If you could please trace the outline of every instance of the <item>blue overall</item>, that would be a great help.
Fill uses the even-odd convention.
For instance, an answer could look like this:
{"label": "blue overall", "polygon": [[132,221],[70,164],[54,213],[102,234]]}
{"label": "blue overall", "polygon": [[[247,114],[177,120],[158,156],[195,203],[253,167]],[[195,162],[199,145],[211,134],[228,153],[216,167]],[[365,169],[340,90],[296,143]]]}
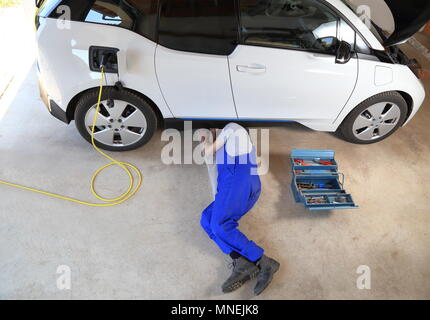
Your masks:
{"label": "blue overall", "polygon": [[201,219],[201,225],[208,235],[219,247],[224,253],[229,254],[235,251],[249,260],[253,262],[258,260],[263,256],[264,250],[251,241],[242,233],[236,228],[239,226],[238,221],[253,208],[261,193],[261,184],[259,176],[255,173],[253,176],[250,171],[257,168],[255,159],[256,153],[254,147],[251,153],[240,156],[234,157],[229,156],[226,151],[225,146],[217,152],[218,181],[216,199],[203,211]]}

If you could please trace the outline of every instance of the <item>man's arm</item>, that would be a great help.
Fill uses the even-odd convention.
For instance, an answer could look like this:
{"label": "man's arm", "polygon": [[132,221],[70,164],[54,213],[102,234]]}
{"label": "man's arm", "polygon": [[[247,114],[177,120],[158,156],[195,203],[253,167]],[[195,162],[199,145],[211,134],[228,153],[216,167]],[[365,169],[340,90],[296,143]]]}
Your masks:
{"label": "man's arm", "polygon": [[[216,129],[212,128],[210,131],[212,135],[212,140],[208,137],[204,137],[204,142],[205,156],[210,156],[214,154],[223,147],[226,142],[233,132],[234,130],[230,129],[230,128],[222,130],[218,137],[216,137]],[[212,144],[213,138],[215,138],[215,140]]]}

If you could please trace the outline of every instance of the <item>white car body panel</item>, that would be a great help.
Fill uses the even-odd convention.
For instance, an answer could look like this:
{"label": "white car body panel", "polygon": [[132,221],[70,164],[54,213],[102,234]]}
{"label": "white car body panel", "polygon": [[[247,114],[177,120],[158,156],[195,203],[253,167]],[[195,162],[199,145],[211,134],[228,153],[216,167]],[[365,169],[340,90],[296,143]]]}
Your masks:
{"label": "white car body panel", "polygon": [[[302,51],[254,46],[239,45],[229,58],[234,97],[239,118],[247,119],[294,120],[299,122],[303,120],[328,120],[336,118],[341,108],[345,105],[353,91],[357,80],[357,59],[351,59],[347,64],[336,64],[334,55],[321,54]],[[245,70],[238,70],[241,66]]]}
{"label": "white car body panel", "polygon": [[173,50],[158,45],[156,52],[156,57],[155,61],[158,80],[164,97],[172,112],[177,118],[224,118],[233,119],[237,118],[236,111],[231,89],[228,61],[227,57],[207,54],[191,53]]}
{"label": "white car body panel", "polygon": [[[38,44],[38,60],[42,78],[50,96],[64,111],[73,97],[85,90],[98,87],[100,83],[100,73],[89,71],[89,46],[99,46],[119,48],[118,59],[120,78],[124,86],[144,94],[156,104],[165,119],[173,116],[163,98],[157,81],[154,63],[156,44],[144,37],[122,28],[82,22],[70,22],[71,29],[62,29],[58,28],[56,19],[46,18],[40,18],[40,26],[37,32]],[[114,85],[118,79],[116,74],[105,74],[109,85]]]}
{"label": "white car body panel", "polygon": [[[359,59],[359,75],[357,84],[353,94],[345,107],[334,122],[334,130],[341,124],[343,120],[355,107],[368,98],[380,93],[392,91],[400,91],[409,94],[413,100],[412,112],[408,120],[409,120],[417,113],[425,98],[425,91],[421,82],[408,67],[404,65],[383,63],[364,59]],[[392,69],[392,81],[382,85],[378,85],[375,82],[377,71],[380,68]]]}

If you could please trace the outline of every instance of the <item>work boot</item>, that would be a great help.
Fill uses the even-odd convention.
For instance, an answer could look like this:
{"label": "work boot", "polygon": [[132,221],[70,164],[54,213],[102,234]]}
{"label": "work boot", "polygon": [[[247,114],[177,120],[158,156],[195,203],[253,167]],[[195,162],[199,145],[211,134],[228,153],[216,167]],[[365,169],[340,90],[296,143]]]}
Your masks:
{"label": "work boot", "polygon": [[256,285],[254,289],[254,293],[256,296],[260,294],[268,287],[271,282],[273,278],[273,276],[278,270],[280,266],[280,263],[264,255],[258,262],[257,265],[260,269],[260,273],[258,274],[257,281]]}
{"label": "work boot", "polygon": [[226,280],[222,286],[222,291],[225,293],[229,293],[234,291],[238,289],[246,282],[255,278],[259,274],[260,270],[256,265],[243,257],[237,259],[233,259],[233,270],[231,276]]}

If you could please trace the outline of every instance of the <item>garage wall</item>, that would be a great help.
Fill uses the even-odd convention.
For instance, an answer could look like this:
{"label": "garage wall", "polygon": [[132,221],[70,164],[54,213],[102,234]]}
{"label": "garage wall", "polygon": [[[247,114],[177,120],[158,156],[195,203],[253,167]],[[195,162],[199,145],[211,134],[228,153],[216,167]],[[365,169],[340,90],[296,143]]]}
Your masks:
{"label": "garage wall", "polygon": [[373,21],[385,30],[390,32],[394,32],[394,22],[393,17],[389,9],[384,0],[349,0],[353,3],[357,5],[368,5],[371,9],[371,17]]}

